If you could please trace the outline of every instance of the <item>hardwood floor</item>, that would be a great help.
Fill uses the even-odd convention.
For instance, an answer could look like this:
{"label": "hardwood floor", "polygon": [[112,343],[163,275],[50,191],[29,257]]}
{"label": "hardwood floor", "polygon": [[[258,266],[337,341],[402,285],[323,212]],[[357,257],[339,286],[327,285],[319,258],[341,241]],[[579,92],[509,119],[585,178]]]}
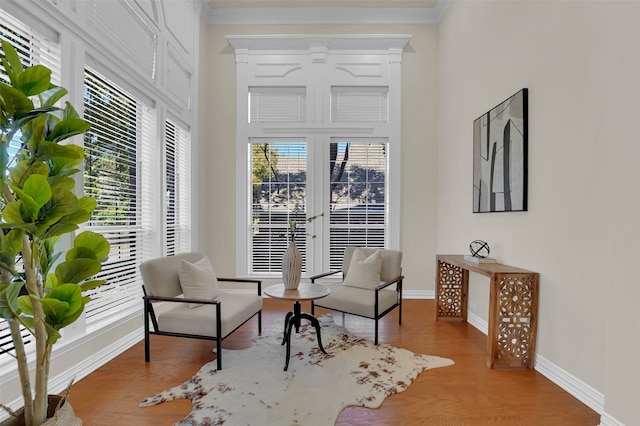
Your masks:
{"label": "hardwood floor", "polygon": [[[559,425],[594,426],[599,424],[599,415],[534,370],[492,370],[485,366],[486,336],[467,323],[434,321],[434,300],[406,300],[403,305],[403,325],[397,325],[397,310],[387,315],[381,322],[380,340],[419,353],[448,357],[455,361],[455,365],[428,371],[420,375],[405,392],[388,397],[378,410],[348,407],[338,417],[336,425],[496,425]],[[216,358],[211,349],[214,344],[207,341],[151,336],[151,363],[144,363],[144,345],[142,341],[74,385],[71,394],[71,403],[77,415],[89,426],[124,425],[170,425],[186,416],[191,409],[191,402],[186,400],[171,401],[153,407],[141,408],[137,404],[146,397],[188,380],[203,364]],[[265,298],[263,317],[263,330],[268,330],[274,322],[281,324],[285,313],[291,309],[291,303]],[[223,342],[223,347],[237,349],[250,347],[258,328],[255,318]],[[336,323],[342,323],[342,314],[334,313]],[[316,309],[317,316],[329,311]],[[369,333],[358,331],[359,335],[367,337]],[[303,310],[310,309],[305,302]],[[260,419],[256,419],[255,425],[260,425]],[[350,320],[347,315],[347,329]]]}

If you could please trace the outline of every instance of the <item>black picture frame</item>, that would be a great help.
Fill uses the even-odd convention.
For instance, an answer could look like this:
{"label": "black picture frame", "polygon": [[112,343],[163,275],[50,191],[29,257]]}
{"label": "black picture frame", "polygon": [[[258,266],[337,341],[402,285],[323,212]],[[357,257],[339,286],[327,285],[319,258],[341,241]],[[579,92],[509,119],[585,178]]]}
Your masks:
{"label": "black picture frame", "polygon": [[525,87],[489,111],[474,120],[473,128],[473,213],[500,212],[527,211],[528,149],[528,89]]}

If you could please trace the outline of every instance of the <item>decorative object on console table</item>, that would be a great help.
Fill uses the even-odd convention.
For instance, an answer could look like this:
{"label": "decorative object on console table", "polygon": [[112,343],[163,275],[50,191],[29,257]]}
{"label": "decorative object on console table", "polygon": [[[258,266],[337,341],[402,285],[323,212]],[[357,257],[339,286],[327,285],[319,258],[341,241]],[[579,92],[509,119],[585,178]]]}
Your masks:
{"label": "decorative object on console table", "polygon": [[452,320],[467,321],[468,274],[470,270],[490,278],[490,299],[487,344],[487,366],[491,368],[498,367],[534,367],[537,326],[538,289],[539,277],[538,273],[497,263],[488,263],[476,264],[465,261],[463,255],[437,255],[436,296],[436,320]]}
{"label": "decorative object on console table", "polygon": [[469,247],[470,251],[472,257],[481,258],[487,258],[490,253],[490,248],[487,242],[480,240],[475,240],[470,243]]}
{"label": "decorative object on console table", "polygon": [[527,154],[528,138],[527,134],[528,122],[528,89],[524,88],[491,110],[475,120],[473,124],[473,213],[492,212],[527,211]]}

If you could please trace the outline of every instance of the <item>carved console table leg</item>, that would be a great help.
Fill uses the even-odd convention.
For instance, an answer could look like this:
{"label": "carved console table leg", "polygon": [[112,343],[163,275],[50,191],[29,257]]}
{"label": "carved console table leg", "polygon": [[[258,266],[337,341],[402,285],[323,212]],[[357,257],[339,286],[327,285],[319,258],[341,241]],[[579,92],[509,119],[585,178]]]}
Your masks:
{"label": "carved console table leg", "polygon": [[497,274],[491,279],[488,348],[488,358],[487,363],[489,367],[525,367],[532,368],[535,360],[536,333],[537,327],[537,310],[538,274],[508,273],[504,274]]}
{"label": "carved console table leg", "polygon": [[453,319],[466,321],[467,317],[468,272],[466,269],[438,260],[437,265],[436,296],[437,305],[436,314],[436,319]]}

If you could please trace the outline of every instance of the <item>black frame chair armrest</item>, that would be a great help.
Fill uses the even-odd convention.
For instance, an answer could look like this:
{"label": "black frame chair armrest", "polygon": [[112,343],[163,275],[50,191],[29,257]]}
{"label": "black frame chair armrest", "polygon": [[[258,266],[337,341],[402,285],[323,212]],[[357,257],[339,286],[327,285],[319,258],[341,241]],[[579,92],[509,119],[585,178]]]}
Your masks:
{"label": "black frame chair armrest", "polygon": [[326,272],[316,275],[312,276],[309,278],[311,282],[311,283],[315,283],[315,280],[321,278],[335,274],[342,272],[340,271],[329,271],[331,272]]}
{"label": "black frame chair armrest", "polygon": [[402,275],[395,278],[394,279],[381,284],[375,288],[376,291],[381,290],[393,284],[400,283],[401,283],[404,278]]}

